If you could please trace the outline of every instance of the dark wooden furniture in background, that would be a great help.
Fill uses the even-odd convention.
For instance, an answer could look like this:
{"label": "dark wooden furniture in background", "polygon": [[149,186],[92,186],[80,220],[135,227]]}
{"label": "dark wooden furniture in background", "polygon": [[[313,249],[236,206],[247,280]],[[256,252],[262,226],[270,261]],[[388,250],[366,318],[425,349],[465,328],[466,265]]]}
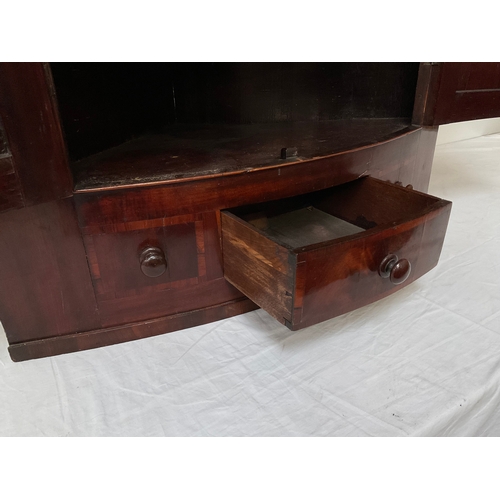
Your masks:
{"label": "dark wooden furniture in background", "polygon": [[[117,343],[186,328],[255,309],[258,304],[292,328],[303,327],[363,305],[395,291],[433,267],[439,258],[451,204],[423,194],[427,191],[437,131],[442,122],[500,115],[497,98],[499,87],[499,64],[387,63],[75,64],[1,63],[0,68],[0,317],[6,332],[12,359],[18,361]],[[322,238],[293,227],[285,211],[298,209],[305,221],[312,215]],[[280,212],[279,227],[291,232],[277,242],[261,225]],[[262,277],[280,277],[264,291]],[[286,241],[303,234],[295,249]]]}

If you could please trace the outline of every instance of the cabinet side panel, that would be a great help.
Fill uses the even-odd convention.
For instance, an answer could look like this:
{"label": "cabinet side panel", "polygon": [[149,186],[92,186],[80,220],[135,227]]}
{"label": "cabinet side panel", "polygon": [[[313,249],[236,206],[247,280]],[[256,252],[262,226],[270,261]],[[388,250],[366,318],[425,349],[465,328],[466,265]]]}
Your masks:
{"label": "cabinet side panel", "polygon": [[412,123],[416,125],[432,125],[434,116],[435,109],[437,102],[439,88],[441,77],[442,64],[434,63],[421,63],[419,69],[415,98],[412,120]]}
{"label": "cabinet side panel", "polygon": [[403,186],[412,185],[414,189],[423,192],[427,192],[430,180],[431,173],[437,137],[438,131],[438,127],[425,127],[420,130],[420,136],[416,150],[416,154],[414,162],[411,168],[401,168],[399,181]]}
{"label": "cabinet side panel", "polygon": [[49,71],[42,63],[0,63],[0,113],[12,155],[13,163],[18,175],[24,192],[26,206],[71,196],[72,191],[72,181],[69,169]]}
{"label": "cabinet side panel", "polygon": [[423,127],[412,134],[400,138],[397,143],[398,148],[391,142],[380,145],[373,149],[373,155],[369,172],[370,176],[394,183],[399,183],[404,186],[411,185],[418,191],[427,192],[436,142],[438,127]]}
{"label": "cabinet side panel", "polygon": [[2,212],[16,208],[20,208],[24,206],[23,197],[19,179],[13,165],[11,156],[0,158],[0,212]]}
{"label": "cabinet side panel", "polygon": [[20,342],[98,328],[100,324],[91,280],[81,236],[77,223],[72,198],[33,206],[0,214],[0,317],[10,343]]}

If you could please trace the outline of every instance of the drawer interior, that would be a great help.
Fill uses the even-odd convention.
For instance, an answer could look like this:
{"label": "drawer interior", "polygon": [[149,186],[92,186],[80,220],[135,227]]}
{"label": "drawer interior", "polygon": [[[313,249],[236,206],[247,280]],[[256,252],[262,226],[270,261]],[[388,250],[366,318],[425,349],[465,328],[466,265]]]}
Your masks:
{"label": "drawer interior", "polygon": [[365,177],[343,185],[301,196],[232,209],[230,212],[245,221],[274,242],[289,249],[296,249],[331,241],[340,238],[351,236],[372,229],[396,225],[431,211],[440,200],[431,196],[387,183],[373,178]]}
{"label": "drawer interior", "polygon": [[278,214],[272,214],[268,216],[262,212],[251,215],[247,222],[260,229],[273,241],[288,248],[295,248],[343,237],[363,231],[361,227],[352,224],[310,205],[305,207]]}

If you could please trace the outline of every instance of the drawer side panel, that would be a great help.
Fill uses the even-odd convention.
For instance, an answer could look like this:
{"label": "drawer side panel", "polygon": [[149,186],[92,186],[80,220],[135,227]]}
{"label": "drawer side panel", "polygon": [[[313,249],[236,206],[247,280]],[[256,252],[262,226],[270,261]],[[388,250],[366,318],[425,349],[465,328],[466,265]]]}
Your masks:
{"label": "drawer side panel", "polygon": [[291,319],[292,298],[294,267],[294,259],[290,252],[262,235],[258,231],[226,212],[221,213],[224,264],[224,275],[226,279],[254,302],[283,324]]}

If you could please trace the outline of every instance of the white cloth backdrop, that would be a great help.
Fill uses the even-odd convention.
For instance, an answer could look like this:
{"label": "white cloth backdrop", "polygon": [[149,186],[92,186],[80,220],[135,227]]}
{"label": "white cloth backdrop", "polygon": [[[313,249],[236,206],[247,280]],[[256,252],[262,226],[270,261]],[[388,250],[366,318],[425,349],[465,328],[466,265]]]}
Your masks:
{"label": "white cloth backdrop", "polygon": [[395,295],[351,313],[293,334],[262,311],[170,334],[94,350],[19,363],[10,362],[4,332],[0,329],[0,436],[468,436],[500,436],[500,133],[437,147],[429,193],[454,201],[450,223],[439,266]]}

